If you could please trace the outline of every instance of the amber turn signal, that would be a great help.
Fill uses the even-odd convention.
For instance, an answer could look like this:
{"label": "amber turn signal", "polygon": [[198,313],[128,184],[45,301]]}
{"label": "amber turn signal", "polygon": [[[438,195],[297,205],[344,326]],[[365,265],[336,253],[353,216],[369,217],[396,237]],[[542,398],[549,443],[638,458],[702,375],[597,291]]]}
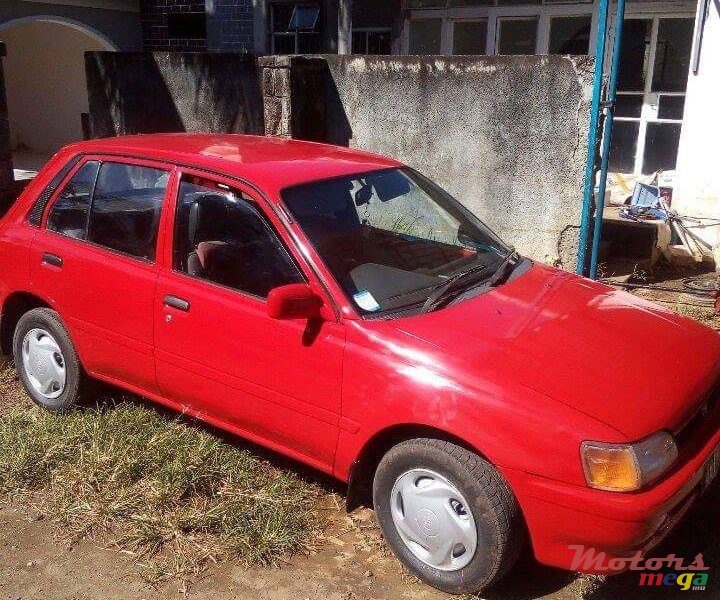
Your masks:
{"label": "amber turn signal", "polygon": [[653,482],[665,473],[677,459],[678,453],[676,444],[670,433],[662,431],[634,444],[609,444],[597,442],[584,442],[581,447],[582,461],[587,482],[590,487],[603,490],[625,492],[635,491]]}

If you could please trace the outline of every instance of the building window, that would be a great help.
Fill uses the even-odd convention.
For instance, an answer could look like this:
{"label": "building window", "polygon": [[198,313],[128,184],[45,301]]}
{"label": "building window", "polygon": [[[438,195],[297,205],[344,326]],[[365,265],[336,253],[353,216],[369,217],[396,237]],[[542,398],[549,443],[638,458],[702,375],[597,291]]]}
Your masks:
{"label": "building window", "polygon": [[320,10],[317,4],[276,3],[271,5],[271,46],[273,54],[309,54],[321,52],[321,38],[319,28],[319,16]]}
{"label": "building window", "polygon": [[357,54],[380,55],[388,55],[392,53],[391,30],[388,28],[354,28],[352,34],[352,53]]}
{"label": "building window", "polygon": [[487,28],[488,24],[487,19],[480,20],[456,21],[453,24],[453,42],[452,53],[456,55],[486,55]]}
{"label": "building window", "polygon": [[591,22],[591,15],[582,15],[584,16],[552,17],[550,24],[549,43],[548,54],[576,55],[586,55],[589,53]]}
{"label": "building window", "polygon": [[441,48],[442,19],[422,19],[418,20],[411,20],[410,24],[409,39],[409,54],[413,55],[426,54],[441,54]]}
{"label": "building window", "polygon": [[536,53],[538,25],[539,17],[508,17],[498,19],[497,36],[497,54],[502,55],[532,55]]}
{"label": "building window", "polygon": [[684,112],[685,92],[689,68],[694,22],[690,15],[675,17],[655,16],[629,17],[624,24],[619,66],[618,91],[609,162],[611,171],[647,175],[659,170],[675,169]]}
{"label": "building window", "polygon": [[168,14],[168,37],[180,39],[206,39],[207,35],[206,26],[206,12],[198,12],[196,13],[172,13]]}

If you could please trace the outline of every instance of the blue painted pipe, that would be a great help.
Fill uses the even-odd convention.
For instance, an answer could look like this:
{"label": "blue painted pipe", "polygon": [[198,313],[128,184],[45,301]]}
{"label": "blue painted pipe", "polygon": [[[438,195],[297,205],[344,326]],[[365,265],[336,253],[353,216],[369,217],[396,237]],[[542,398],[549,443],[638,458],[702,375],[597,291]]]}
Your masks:
{"label": "blue painted pipe", "polygon": [[588,144],[584,182],[583,201],[577,259],[577,266],[576,271],[580,276],[585,274],[586,251],[588,243],[588,237],[594,181],[595,154],[596,150],[604,65],[605,48],[607,35],[608,7],[609,0],[600,0],[598,18],[594,74],[588,140]]}
{"label": "blue painted pipe", "polygon": [[590,264],[590,279],[597,279],[598,259],[602,230],[607,175],[612,136],[617,86],[618,73],[620,60],[625,7],[625,0],[618,0],[616,12],[612,59],[610,76],[607,94],[607,99],[601,156],[601,164],[596,203],[596,210]]}

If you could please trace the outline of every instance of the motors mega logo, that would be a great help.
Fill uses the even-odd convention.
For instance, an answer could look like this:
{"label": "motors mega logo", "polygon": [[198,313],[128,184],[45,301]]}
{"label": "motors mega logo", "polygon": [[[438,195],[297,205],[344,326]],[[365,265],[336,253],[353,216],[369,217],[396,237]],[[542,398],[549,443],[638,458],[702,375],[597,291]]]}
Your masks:
{"label": "motors mega logo", "polygon": [[[615,573],[626,571],[639,571],[639,586],[676,586],[682,590],[702,591],[706,589],[709,577],[709,567],[705,565],[702,554],[698,554],[690,564],[685,565],[685,560],[672,554],[662,558],[652,558],[646,559],[640,551],[628,558],[608,558],[606,553],[580,545],[569,545],[570,549],[576,551],[570,570]],[[657,572],[663,569],[669,572]]]}

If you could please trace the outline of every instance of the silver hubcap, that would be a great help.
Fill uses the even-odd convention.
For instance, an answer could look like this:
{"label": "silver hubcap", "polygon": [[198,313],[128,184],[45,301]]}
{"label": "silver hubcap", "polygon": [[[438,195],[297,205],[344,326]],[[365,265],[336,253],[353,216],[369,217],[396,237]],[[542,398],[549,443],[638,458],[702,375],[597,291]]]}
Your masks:
{"label": "silver hubcap", "polygon": [[63,393],[66,383],[66,365],[64,357],[58,344],[51,334],[42,329],[37,328],[29,331],[24,338],[22,346],[22,356],[24,371],[33,389],[47,399],[56,399]]}
{"label": "silver hubcap", "polygon": [[424,563],[434,568],[445,571],[452,571],[464,568],[472,559],[477,549],[477,531],[473,517],[466,500],[456,487],[444,477],[432,471],[424,469],[413,469],[403,474],[396,480],[391,493],[391,515],[396,528],[403,541],[411,552]]}

